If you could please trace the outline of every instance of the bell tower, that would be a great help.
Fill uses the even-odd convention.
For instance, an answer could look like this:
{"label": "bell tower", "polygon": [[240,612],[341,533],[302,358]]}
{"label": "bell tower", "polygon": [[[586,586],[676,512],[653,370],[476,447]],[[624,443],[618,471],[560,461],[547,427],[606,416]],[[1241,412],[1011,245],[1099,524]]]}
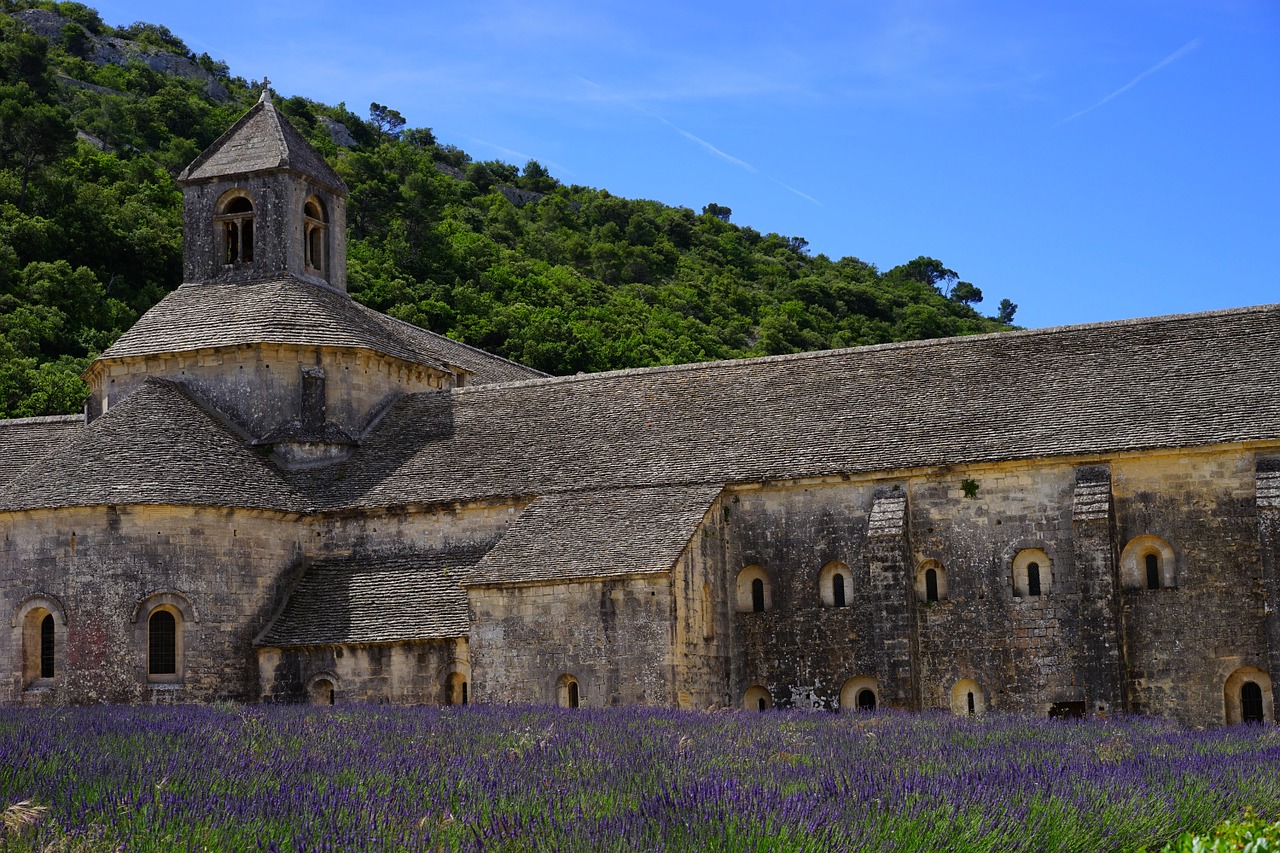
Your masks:
{"label": "bell tower", "polygon": [[261,98],[245,115],[177,177],[184,195],[184,281],[188,283],[268,281],[290,277],[342,292],[346,291],[345,234],[345,206],[347,191],[342,180],[275,108],[269,90],[264,88]]}

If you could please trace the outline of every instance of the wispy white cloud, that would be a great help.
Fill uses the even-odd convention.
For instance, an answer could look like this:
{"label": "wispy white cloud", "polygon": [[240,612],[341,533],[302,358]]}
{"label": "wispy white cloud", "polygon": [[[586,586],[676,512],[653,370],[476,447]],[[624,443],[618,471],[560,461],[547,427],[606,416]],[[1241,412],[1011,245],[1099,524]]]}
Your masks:
{"label": "wispy white cloud", "polygon": [[1202,38],[1196,38],[1181,47],[1119,88],[1109,94],[1094,104],[1069,116],[1053,126],[1057,127],[1074,120],[1100,107],[1132,88],[1139,82],[1196,49],[1202,44]]}
{"label": "wispy white cloud", "polygon": [[659,121],[671,128],[683,137],[699,145],[714,155],[753,174],[758,173],[758,169],[749,163],[731,155],[718,148],[706,140],[673,124],[664,118],[657,117]]}
{"label": "wispy white cloud", "polygon": [[817,199],[791,186],[776,179],[770,177],[767,179],[798,196],[818,206],[823,206],[821,202]]}
{"label": "wispy white cloud", "polygon": [[[661,123],[685,139],[694,143],[712,155],[752,174],[761,174],[756,166],[723,150],[707,140],[680,127],[666,118],[607,88],[585,77],[577,76],[578,80],[590,87],[601,99],[613,101],[626,105],[645,116]],[[821,206],[821,202],[811,196],[768,175],[761,176],[806,200]]]}

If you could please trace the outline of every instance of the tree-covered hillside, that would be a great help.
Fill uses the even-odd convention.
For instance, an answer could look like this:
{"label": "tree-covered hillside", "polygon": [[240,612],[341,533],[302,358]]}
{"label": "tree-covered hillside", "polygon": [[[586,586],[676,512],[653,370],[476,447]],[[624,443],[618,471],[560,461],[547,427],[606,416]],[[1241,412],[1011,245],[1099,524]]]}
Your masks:
{"label": "tree-covered hillside", "polygon": [[[604,190],[561,184],[534,160],[521,167],[495,161],[474,162],[463,150],[438,142],[429,128],[409,128],[396,110],[373,103],[367,116],[281,92],[276,104],[346,180],[349,189],[349,287],[355,298],[379,310],[555,374],[778,353],[1009,329],[1015,307],[1005,299],[992,319],[973,310],[983,294],[935,259],[921,257],[884,272],[857,259],[810,255],[803,238],[764,233],[731,222],[731,210],[711,202],[700,211],[614,196]],[[173,176],[251,106],[259,92],[208,55],[195,56],[167,27],[144,23],[114,29],[81,3],[0,0],[0,178],[0,418],[77,411],[86,391],[78,376],[91,360],[181,280],[181,195]]]}

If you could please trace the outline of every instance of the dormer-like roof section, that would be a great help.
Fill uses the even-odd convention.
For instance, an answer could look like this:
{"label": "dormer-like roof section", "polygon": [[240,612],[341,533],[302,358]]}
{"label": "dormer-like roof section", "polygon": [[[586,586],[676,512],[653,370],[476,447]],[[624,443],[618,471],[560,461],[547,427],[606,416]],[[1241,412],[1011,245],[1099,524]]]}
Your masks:
{"label": "dormer-like roof section", "polygon": [[275,171],[290,171],[302,174],[344,196],[348,193],[345,184],[327,163],[279,113],[268,93],[264,91],[262,98],[226,132],[184,170],[177,179],[180,184],[198,183],[236,175]]}
{"label": "dormer-like roof section", "polygon": [[134,394],[51,449],[0,488],[0,511],[131,504],[224,506],[294,511],[306,507],[278,469],[236,434],[202,408],[175,383],[151,378]]}
{"label": "dormer-like roof section", "polygon": [[291,278],[260,282],[229,282],[184,284],[151,309],[99,358],[104,359],[145,356],[243,345],[274,344],[360,348],[449,372],[461,367],[471,384],[513,381],[546,376],[538,371],[384,315],[352,300],[348,295]]}

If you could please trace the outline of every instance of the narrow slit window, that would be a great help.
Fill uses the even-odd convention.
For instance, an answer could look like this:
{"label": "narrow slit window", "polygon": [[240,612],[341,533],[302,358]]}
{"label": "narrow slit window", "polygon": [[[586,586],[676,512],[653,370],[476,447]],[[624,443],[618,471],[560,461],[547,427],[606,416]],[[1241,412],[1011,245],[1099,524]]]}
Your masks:
{"label": "narrow slit window", "polygon": [[571,708],[579,708],[579,688],[577,682],[570,682],[568,685],[568,706]]}
{"label": "narrow slit window", "polygon": [[974,693],[970,690],[967,694],[967,700],[968,716],[976,716],[976,706]]}
{"label": "narrow slit window", "polygon": [[150,675],[174,675],[177,671],[177,624],[174,615],[168,611],[160,610],[152,614],[149,620],[148,643],[148,671]]}
{"label": "narrow slit window", "polygon": [[1027,567],[1028,583],[1028,595],[1034,597],[1041,595],[1041,581],[1039,564],[1035,562],[1030,562]]}
{"label": "narrow slit window", "polygon": [[55,624],[53,614],[46,614],[41,622],[40,653],[40,678],[53,678],[55,674]]}
{"label": "narrow slit window", "polygon": [[835,607],[841,608],[846,606],[845,587],[845,579],[843,574],[838,573],[832,576],[832,586],[833,602]]}
{"label": "narrow slit window", "polygon": [[1145,558],[1145,563],[1147,587],[1150,591],[1160,589],[1160,572],[1159,559],[1156,554],[1148,554]]}
{"label": "narrow slit window", "polygon": [[751,586],[752,602],[752,610],[757,613],[765,611],[765,605],[764,584],[762,579],[757,578],[752,580]]}
{"label": "narrow slit window", "polygon": [[925,572],[926,594],[926,602],[936,602],[939,600],[938,587],[938,574],[936,569],[930,568]]}

